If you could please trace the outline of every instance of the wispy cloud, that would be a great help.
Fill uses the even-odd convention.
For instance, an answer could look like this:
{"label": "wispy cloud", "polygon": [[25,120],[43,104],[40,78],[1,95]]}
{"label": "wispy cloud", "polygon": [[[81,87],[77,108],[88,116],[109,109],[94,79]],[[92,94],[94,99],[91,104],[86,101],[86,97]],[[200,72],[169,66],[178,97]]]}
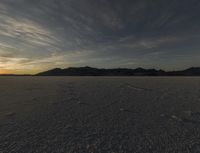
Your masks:
{"label": "wispy cloud", "polygon": [[87,65],[99,67],[132,67],[148,65],[154,67],[157,65],[170,65],[170,61],[175,61],[178,55],[185,58],[189,53],[195,60],[187,61],[180,58],[179,63],[196,64],[200,53],[197,51],[200,49],[199,42],[200,29],[199,10],[200,4],[199,0],[193,0],[181,2],[174,0],[165,1],[159,0],[154,2],[147,0],[127,0],[129,1],[119,0],[112,1],[104,0],[75,0],[77,1],[69,0],[64,1],[56,0],[44,0],[40,1],[24,0],[1,0],[0,5],[0,67],[3,69],[23,71],[34,70],[34,72],[49,68]]}
{"label": "wispy cloud", "polygon": [[23,18],[19,18],[15,19],[15,18],[4,15],[0,15],[0,21],[1,19],[0,28],[0,33],[1,37],[5,36],[6,37],[17,40],[22,41],[25,43],[34,44],[32,45],[39,46],[52,46],[56,45],[56,39],[51,32],[46,29],[40,25],[28,19]]}

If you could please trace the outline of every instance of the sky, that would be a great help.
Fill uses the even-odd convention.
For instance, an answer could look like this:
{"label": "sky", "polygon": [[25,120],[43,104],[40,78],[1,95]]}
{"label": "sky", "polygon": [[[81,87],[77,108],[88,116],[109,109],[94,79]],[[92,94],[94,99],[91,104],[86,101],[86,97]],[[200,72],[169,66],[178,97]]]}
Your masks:
{"label": "sky", "polygon": [[193,66],[200,66],[200,0],[0,0],[0,73],[14,73],[18,74],[27,73],[33,74],[42,71],[57,67],[64,68],[70,67],[89,66],[100,68],[116,68],[120,67],[127,68],[135,68],[139,67],[169,70],[175,70],[184,69]]}

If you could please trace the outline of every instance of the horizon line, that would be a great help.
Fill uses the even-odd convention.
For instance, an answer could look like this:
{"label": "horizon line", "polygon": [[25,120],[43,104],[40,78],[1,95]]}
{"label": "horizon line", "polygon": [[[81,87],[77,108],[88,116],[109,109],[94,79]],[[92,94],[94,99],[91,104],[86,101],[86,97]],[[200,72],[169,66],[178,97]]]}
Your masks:
{"label": "horizon line", "polygon": [[74,66],[75,67],[71,66],[66,68],[61,68],[57,67],[48,69],[47,70],[39,71],[36,73],[31,73],[33,74],[29,73],[0,73],[0,76],[34,76],[40,73],[47,72],[45,71],[50,71],[56,69],[60,69],[62,70],[72,68],[84,68],[89,67],[87,68],[102,69],[110,70],[113,69],[126,69],[133,70],[138,69],[153,70],[168,72],[184,71],[185,70],[193,68],[200,68],[200,65],[199,67],[197,66],[193,66],[182,69],[170,70],[166,70],[159,68],[149,68],[139,67],[141,66],[134,68],[121,67],[107,68],[100,68],[89,66],[79,66],[81,67],[76,66],[78,67]]}

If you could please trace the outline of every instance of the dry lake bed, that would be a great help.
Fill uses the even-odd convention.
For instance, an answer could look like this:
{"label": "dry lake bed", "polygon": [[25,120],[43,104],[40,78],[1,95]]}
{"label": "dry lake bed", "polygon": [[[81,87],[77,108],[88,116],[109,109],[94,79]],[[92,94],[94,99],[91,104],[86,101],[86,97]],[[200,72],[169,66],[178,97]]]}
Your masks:
{"label": "dry lake bed", "polygon": [[0,153],[200,153],[200,78],[196,77],[0,77]]}

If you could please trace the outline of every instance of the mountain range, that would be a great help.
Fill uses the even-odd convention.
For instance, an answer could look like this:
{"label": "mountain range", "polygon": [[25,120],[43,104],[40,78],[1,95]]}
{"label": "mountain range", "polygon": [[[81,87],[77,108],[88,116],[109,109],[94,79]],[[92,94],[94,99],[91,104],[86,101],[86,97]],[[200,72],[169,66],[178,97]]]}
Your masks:
{"label": "mountain range", "polygon": [[63,69],[59,68],[52,69],[47,71],[36,74],[36,76],[200,76],[200,67],[192,67],[185,70],[177,71],[168,71],[152,69],[136,68],[137,69],[119,68],[110,69],[96,68],[95,68],[87,66],[85,67],[71,67]]}

